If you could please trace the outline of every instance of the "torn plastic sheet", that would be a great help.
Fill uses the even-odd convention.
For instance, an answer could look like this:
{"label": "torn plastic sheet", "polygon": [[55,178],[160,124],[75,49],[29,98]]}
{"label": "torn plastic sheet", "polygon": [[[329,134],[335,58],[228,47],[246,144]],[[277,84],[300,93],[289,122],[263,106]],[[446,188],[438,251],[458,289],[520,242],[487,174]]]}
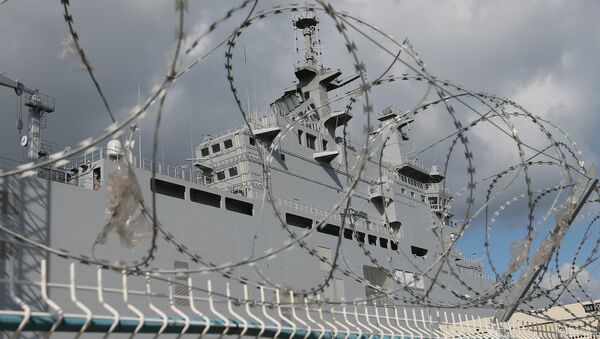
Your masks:
{"label": "torn plastic sheet", "polygon": [[512,274],[516,272],[525,262],[528,257],[528,252],[532,241],[526,238],[516,243],[512,244],[510,249],[511,257],[509,264],[508,271],[507,269],[507,274]]}
{"label": "torn plastic sheet", "polygon": [[106,212],[109,220],[96,240],[96,244],[106,244],[109,233],[114,232],[119,236],[121,245],[129,249],[133,248],[152,236],[152,229],[151,222],[143,212],[142,208],[143,198],[141,190],[136,177],[129,163],[120,163],[117,170],[108,177],[107,191],[109,200]]}

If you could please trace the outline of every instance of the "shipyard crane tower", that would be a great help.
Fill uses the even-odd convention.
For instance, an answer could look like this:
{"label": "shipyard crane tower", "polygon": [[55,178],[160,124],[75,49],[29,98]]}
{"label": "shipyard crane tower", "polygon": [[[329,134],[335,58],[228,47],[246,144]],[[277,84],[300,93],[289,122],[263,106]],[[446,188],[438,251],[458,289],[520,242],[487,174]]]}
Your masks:
{"label": "shipyard crane tower", "polygon": [[[5,76],[0,74],[0,86],[8,87],[13,89],[18,97],[27,93],[24,103],[29,109],[28,133],[21,138],[21,145],[28,148],[28,160],[36,162],[43,154],[41,151],[40,123],[43,114],[53,112],[55,107],[55,98],[40,93],[37,89],[33,90],[27,87],[22,83],[17,80],[13,80]],[[20,119],[17,123],[19,130],[21,124]]]}

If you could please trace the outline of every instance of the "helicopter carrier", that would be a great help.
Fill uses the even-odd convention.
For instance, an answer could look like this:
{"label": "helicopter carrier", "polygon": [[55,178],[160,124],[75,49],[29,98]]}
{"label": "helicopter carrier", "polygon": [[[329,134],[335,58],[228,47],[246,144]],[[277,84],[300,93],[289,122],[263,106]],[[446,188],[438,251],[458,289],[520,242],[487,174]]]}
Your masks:
{"label": "helicopter carrier", "polygon": [[[387,140],[382,153],[367,160],[359,178],[355,180],[364,147],[343,136],[342,127],[353,122],[351,112],[334,110],[329,103],[329,94],[356,81],[359,75],[342,77],[342,71],[319,64],[315,34],[318,18],[310,13],[293,21],[305,40],[302,61],[294,66],[295,82],[272,103],[270,112],[249,117],[248,123],[210,136],[195,148],[195,157],[188,166],[171,166],[132,155],[122,143],[113,139],[104,147],[73,157],[63,167],[42,169],[28,177],[11,177],[0,180],[1,224],[37,243],[85,258],[75,273],[65,258],[27,243],[17,243],[6,233],[0,235],[0,309],[18,309],[18,300],[47,309],[47,298],[61,304],[62,311],[79,310],[78,301],[92,309],[103,310],[94,287],[98,284],[97,266],[89,263],[100,260],[108,265],[133,265],[152,252],[152,257],[145,267],[171,276],[174,281],[185,281],[195,269],[224,266],[205,272],[219,291],[229,279],[250,281],[291,291],[307,291],[326,301],[359,300],[375,304],[452,305],[464,303],[476,294],[483,293],[497,282],[484,277],[482,262],[462,255],[458,249],[448,250],[458,234],[449,209],[452,198],[436,166],[428,166],[405,156],[412,118],[400,119],[400,113],[391,106],[377,115],[381,140]],[[131,169],[126,179],[134,179],[148,207],[155,194],[157,219],[163,232],[153,238],[150,217],[136,224],[127,219],[130,229],[117,234],[109,233],[99,242],[98,236],[115,215],[108,214],[119,177],[125,168]],[[46,157],[40,138],[39,123],[42,116],[50,117],[55,105],[41,94],[30,90],[17,83],[16,90],[30,95],[26,105],[30,107],[29,132],[23,143],[33,161]],[[104,297],[119,312],[134,313],[116,291],[123,282],[120,272],[105,270],[102,278],[106,291]],[[33,287],[42,274],[49,280],[65,282],[47,286],[46,296]],[[77,285],[90,286],[74,299],[67,287],[75,276]],[[175,288],[176,304],[187,308],[187,288]],[[144,276],[136,280],[133,273],[128,289],[145,291]],[[143,293],[131,293],[129,302],[145,298]],[[18,279],[13,287],[9,278],[8,271]],[[268,180],[265,179],[265,159],[268,159]],[[347,185],[358,180],[350,193]],[[261,256],[267,259],[252,261]]]}

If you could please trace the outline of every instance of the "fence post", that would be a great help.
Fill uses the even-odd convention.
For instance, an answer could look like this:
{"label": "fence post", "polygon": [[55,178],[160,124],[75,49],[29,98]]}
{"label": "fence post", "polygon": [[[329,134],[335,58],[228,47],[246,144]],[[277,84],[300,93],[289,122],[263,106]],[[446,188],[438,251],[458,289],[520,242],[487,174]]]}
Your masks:
{"label": "fence post", "polygon": [[122,289],[123,301],[127,306],[130,310],[138,316],[138,322],[139,322],[130,338],[132,338],[137,335],[143,326],[145,321],[145,317],[143,313],[138,309],[134,306],[129,303],[128,296],[128,278],[127,273],[124,269],[121,273],[122,275]]}
{"label": "fence post", "polygon": [[209,330],[211,326],[211,324],[210,319],[197,309],[195,305],[195,298],[194,300],[192,285],[193,287],[191,275],[190,277],[188,274],[188,295],[190,304],[190,308],[192,312],[199,316],[201,318],[202,318],[205,323],[205,324],[204,328],[199,337],[200,338],[206,334]]}
{"label": "fence post", "polygon": [[118,312],[104,301],[104,290],[102,276],[102,267],[97,265],[97,294],[99,303],[107,310],[113,315],[113,322],[110,327],[105,336],[106,339],[112,333],[119,323],[120,319],[120,316]]}
{"label": "fence post", "polygon": [[220,335],[226,335],[229,328],[229,322],[227,318],[223,316],[220,312],[215,309],[214,304],[212,289],[212,284],[211,280],[207,280],[208,299],[209,303],[209,308],[212,313],[216,315],[219,319],[223,321],[224,325],[224,330],[222,334]]}
{"label": "fence post", "polygon": [[69,267],[70,271],[70,281],[69,279],[70,295],[71,301],[79,308],[84,312],[85,316],[85,321],[81,328],[79,332],[74,338],[79,338],[85,331],[89,325],[91,321],[92,317],[92,313],[90,309],[77,299],[76,295],[75,272],[75,263],[71,262]]}
{"label": "fence post", "polygon": [[53,333],[62,321],[63,317],[63,312],[61,308],[53,301],[48,297],[47,282],[48,284],[47,277],[47,263],[46,259],[42,259],[41,262],[40,287],[42,298],[46,304],[50,306],[54,311],[56,315],[56,319],[54,323],[50,329],[48,335],[48,337]]}
{"label": "fence post", "polygon": [[168,319],[167,315],[158,308],[152,303],[151,296],[150,275],[147,271],[145,275],[146,287],[146,293],[147,299],[149,306],[149,308],[157,314],[159,315],[159,316],[162,320],[162,324],[157,333],[157,337],[158,336],[163,333],[166,328],[168,325]]}
{"label": "fence post", "polygon": [[242,324],[242,330],[239,335],[238,337],[240,338],[245,335],[248,329],[248,325],[247,321],[233,310],[231,293],[230,290],[230,285],[228,281],[226,284],[226,290],[227,302],[228,310],[232,316],[238,319]]}

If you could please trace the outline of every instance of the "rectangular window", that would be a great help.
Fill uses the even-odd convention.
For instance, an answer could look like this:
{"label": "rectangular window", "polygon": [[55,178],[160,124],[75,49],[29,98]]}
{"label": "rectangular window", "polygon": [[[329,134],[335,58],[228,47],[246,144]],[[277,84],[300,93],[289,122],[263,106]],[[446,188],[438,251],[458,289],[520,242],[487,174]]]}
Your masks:
{"label": "rectangular window", "polygon": [[250,145],[254,146],[256,145],[256,141],[254,137],[249,137],[249,143]]}
{"label": "rectangular window", "polygon": [[377,236],[373,235],[368,235],[368,241],[369,245],[377,245]]}
{"label": "rectangular window", "polygon": [[243,214],[249,215],[253,215],[253,204],[251,203],[246,202],[230,198],[225,198],[225,205],[226,209],[232,211]]}
{"label": "rectangular window", "polygon": [[426,202],[426,198],[425,195],[421,195],[421,202],[425,203]]}
{"label": "rectangular window", "polygon": [[365,233],[361,232],[356,232],[356,237],[357,241],[361,243],[365,243]]}
{"label": "rectangular window", "polygon": [[426,249],[415,246],[411,246],[411,253],[416,257],[420,257],[425,259],[428,252],[428,250]]}
{"label": "rectangular window", "polygon": [[219,152],[220,150],[220,144],[218,143],[214,144],[213,144],[211,148],[212,148],[212,152],[215,153]]}
{"label": "rectangular window", "polygon": [[214,207],[220,208],[221,201],[221,197],[220,195],[204,191],[192,188],[190,190],[190,201]]}
{"label": "rectangular window", "polygon": [[347,239],[352,240],[353,236],[353,230],[346,228],[344,230],[344,238]]}
{"label": "rectangular window", "polygon": [[224,141],[224,145],[225,149],[228,149],[233,147],[233,144],[231,139],[228,139]]}
{"label": "rectangular window", "polygon": [[217,179],[219,180],[223,180],[225,179],[225,175],[224,171],[220,171],[216,173]]}
{"label": "rectangular window", "polygon": [[406,189],[405,188],[401,188],[401,194],[405,194],[406,193]]}
{"label": "rectangular window", "polygon": [[319,232],[338,237],[340,232],[340,228],[341,227],[330,224],[326,224],[322,226],[320,227],[322,228],[318,228],[318,232]]}
{"label": "rectangular window", "polygon": [[327,150],[327,145],[328,145],[327,141],[323,139],[322,142],[322,150],[325,151]]}
{"label": "rectangular window", "polygon": [[233,168],[229,168],[229,177],[233,177],[238,175],[238,171],[237,167],[231,167]]}
{"label": "rectangular window", "polygon": [[394,241],[390,241],[391,247],[391,248],[393,251],[397,251],[398,249],[398,243]]}
{"label": "rectangular window", "polygon": [[410,193],[411,198],[414,198],[415,197],[415,193],[416,192],[412,191]]}
{"label": "rectangular window", "polygon": [[312,219],[307,218],[288,213],[286,213],[286,223],[291,226],[294,226],[307,229],[310,229],[312,225]]}
{"label": "rectangular window", "polygon": [[152,192],[159,194],[168,196],[180,199],[185,199],[185,186],[176,184],[158,179],[151,179],[151,188]]}
{"label": "rectangular window", "polygon": [[385,248],[387,248],[388,240],[388,239],[383,238],[379,238],[380,247]]}
{"label": "rectangular window", "polygon": [[303,144],[302,139],[303,132],[300,130],[298,130],[298,142],[301,146]]}
{"label": "rectangular window", "polygon": [[308,133],[306,135],[306,139],[307,147],[311,149],[316,150],[316,136],[312,135]]}
{"label": "rectangular window", "polygon": [[205,147],[201,149],[201,154],[204,158],[205,157],[209,155],[209,151],[208,147]]}

